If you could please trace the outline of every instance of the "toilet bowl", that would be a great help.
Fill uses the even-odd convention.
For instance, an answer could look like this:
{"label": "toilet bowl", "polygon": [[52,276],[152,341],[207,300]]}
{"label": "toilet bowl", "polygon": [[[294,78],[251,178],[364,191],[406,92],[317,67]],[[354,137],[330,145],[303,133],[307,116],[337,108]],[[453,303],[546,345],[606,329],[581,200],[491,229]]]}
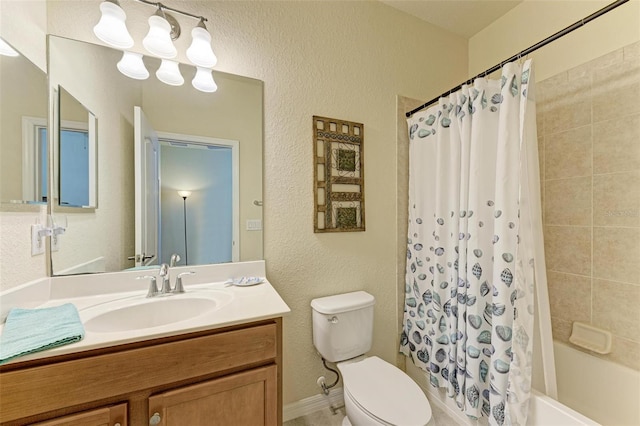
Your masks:
{"label": "toilet bowl", "polygon": [[347,415],[343,422],[343,426],[383,425],[388,426],[424,426],[429,424],[432,414],[428,400],[418,385],[401,370],[379,358],[374,356],[355,362],[345,362],[336,364],[343,378],[343,385],[345,405]]}
{"label": "toilet bowl", "polygon": [[374,297],[368,293],[359,291],[315,299],[311,302],[313,322],[313,342],[324,361],[335,362],[342,377],[346,412],[346,416],[343,425],[366,426],[390,425],[395,426],[425,426],[430,424],[432,412],[428,400],[419,386],[408,376],[398,368],[375,356],[364,357],[372,346]]}

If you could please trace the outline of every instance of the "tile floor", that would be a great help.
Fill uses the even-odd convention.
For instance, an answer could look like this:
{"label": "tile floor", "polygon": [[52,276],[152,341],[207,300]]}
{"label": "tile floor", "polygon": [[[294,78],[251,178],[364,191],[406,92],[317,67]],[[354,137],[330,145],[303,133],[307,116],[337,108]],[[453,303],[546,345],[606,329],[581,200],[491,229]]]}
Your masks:
{"label": "tile floor", "polygon": [[[340,409],[335,415],[332,414],[330,409],[326,408],[304,416],[293,419],[284,423],[283,426],[341,426],[344,415],[344,408]],[[459,426],[459,423],[445,412],[438,407],[432,404],[433,419],[429,426]]]}

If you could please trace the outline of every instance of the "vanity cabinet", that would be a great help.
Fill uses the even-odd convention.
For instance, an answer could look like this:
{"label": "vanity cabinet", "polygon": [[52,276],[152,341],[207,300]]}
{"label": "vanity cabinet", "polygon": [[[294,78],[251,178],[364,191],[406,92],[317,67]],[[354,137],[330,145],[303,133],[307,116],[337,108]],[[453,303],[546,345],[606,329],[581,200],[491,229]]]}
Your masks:
{"label": "vanity cabinet", "polygon": [[33,426],[128,426],[127,419],[127,403],[123,403],[112,406],[100,408],[86,411],[53,419],[48,421],[34,423]]}
{"label": "vanity cabinet", "polygon": [[86,419],[108,407],[123,406],[126,416],[123,426],[170,425],[208,426],[213,425],[278,425],[282,423],[282,324],[281,317],[224,328],[167,337],[54,357],[8,364],[0,367],[0,425],[42,424],[47,425],[116,425],[117,419],[105,423],[101,417],[90,421],[67,422],[69,418]]}
{"label": "vanity cabinet", "polygon": [[161,426],[206,425],[218,425],[222,426],[233,425],[248,425],[252,426],[273,425],[277,423],[276,397],[277,379],[277,370],[275,366],[268,366],[185,387],[161,393],[149,398],[149,424]]}

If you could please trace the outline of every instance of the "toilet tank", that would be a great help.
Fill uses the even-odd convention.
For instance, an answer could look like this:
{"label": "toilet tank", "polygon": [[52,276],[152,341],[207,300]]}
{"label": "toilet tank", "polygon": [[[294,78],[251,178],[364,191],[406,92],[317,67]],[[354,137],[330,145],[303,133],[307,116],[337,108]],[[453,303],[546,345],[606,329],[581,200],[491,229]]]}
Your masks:
{"label": "toilet tank", "polygon": [[313,341],[316,348],[325,360],[332,362],[337,362],[363,355],[371,349],[373,333],[373,308],[376,301],[372,295],[363,291],[348,293],[313,299],[311,303],[313,326]]}

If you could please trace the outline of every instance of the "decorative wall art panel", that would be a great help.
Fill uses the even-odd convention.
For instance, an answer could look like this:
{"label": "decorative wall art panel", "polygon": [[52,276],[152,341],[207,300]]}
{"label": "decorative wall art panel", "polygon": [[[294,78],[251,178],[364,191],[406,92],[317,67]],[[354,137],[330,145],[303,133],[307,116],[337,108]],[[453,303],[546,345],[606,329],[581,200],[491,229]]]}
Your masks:
{"label": "decorative wall art panel", "polygon": [[323,117],[313,116],[314,170],[314,232],[332,232],[365,231],[364,196],[364,169],[363,158],[364,126],[360,123]]}

